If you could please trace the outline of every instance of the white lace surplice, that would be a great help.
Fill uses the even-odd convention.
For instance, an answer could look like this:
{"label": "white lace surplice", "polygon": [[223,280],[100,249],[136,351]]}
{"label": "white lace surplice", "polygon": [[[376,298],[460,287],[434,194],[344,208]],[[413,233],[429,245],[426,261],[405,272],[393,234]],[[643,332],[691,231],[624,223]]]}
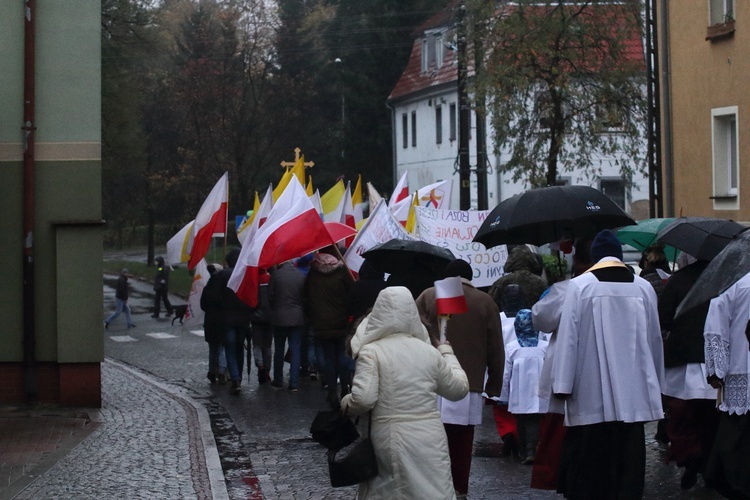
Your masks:
{"label": "white lace surplice", "polygon": [[711,302],[704,329],[704,348],[707,374],[716,376],[724,381],[723,397],[719,409],[732,414],[745,414],[750,408],[750,394],[748,384],[748,375],[750,371],[750,357],[748,341],[745,331],[750,315],[750,272]]}

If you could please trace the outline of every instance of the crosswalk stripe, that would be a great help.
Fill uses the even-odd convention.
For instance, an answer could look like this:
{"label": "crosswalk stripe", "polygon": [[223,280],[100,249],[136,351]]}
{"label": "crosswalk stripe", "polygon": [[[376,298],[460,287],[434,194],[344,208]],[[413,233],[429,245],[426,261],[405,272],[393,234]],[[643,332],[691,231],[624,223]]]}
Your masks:
{"label": "crosswalk stripe", "polygon": [[128,335],[124,335],[122,336],[110,336],[110,339],[117,342],[133,342],[138,340]]}
{"label": "crosswalk stripe", "polygon": [[190,330],[191,333],[198,336],[203,337],[205,336],[204,331],[202,330]]}
{"label": "crosswalk stripe", "polygon": [[177,336],[162,332],[156,332],[154,333],[147,333],[146,335],[156,339],[162,339],[177,338],[175,337]]}

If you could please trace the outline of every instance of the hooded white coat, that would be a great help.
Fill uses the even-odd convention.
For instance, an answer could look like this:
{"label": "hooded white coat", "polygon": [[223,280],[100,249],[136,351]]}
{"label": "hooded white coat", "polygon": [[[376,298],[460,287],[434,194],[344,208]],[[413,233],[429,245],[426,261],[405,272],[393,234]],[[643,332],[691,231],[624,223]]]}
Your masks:
{"label": "hooded white coat", "polygon": [[356,361],[356,369],[350,394],[342,399],[341,404],[348,414],[362,414],[372,409],[372,439],[377,457],[379,471],[377,476],[360,485],[358,499],[455,499],[451,474],[447,440],[436,402],[436,395],[455,401],[462,399],[469,391],[468,380],[449,345],[441,345],[437,350],[430,344],[427,332],[421,321],[411,293],[404,287],[389,287],[380,292],[372,311],[359,326],[351,344]]}

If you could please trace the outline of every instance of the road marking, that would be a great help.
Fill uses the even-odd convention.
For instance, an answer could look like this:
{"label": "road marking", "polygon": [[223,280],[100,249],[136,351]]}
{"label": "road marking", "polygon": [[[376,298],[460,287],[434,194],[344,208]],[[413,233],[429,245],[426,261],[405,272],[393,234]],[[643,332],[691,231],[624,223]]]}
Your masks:
{"label": "road marking", "polygon": [[162,339],[177,338],[175,337],[177,336],[166,333],[161,332],[158,332],[154,333],[147,333],[146,335],[156,339]]}
{"label": "road marking", "polygon": [[138,340],[128,335],[123,335],[125,336],[110,336],[110,339],[117,342],[133,342]]}
{"label": "road marking", "polygon": [[203,337],[205,336],[204,331],[202,330],[190,330],[191,333],[198,336]]}

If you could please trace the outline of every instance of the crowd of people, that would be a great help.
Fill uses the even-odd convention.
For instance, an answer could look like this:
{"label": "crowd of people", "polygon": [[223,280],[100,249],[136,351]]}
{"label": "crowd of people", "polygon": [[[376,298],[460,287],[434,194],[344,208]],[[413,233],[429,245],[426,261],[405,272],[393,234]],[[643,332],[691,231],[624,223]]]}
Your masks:
{"label": "crowd of people", "polygon": [[[750,308],[750,274],[714,300],[675,318],[677,307],[708,264],[683,256],[678,271],[671,270],[660,246],[649,247],[642,256],[640,276],[623,262],[622,245],[613,232],[606,230],[575,243],[571,279],[548,284],[541,259],[524,244],[511,248],[504,274],[487,292],[472,285],[472,266],[459,258],[420,283],[405,276],[387,276],[366,259],[356,276],[344,265],[339,248],[330,246],[303,258],[279,264],[261,275],[258,306],[250,309],[226,286],[240,251],[229,251],[224,268],[215,264],[201,298],[209,353],[208,379],[212,384],[230,381],[233,394],[241,393],[243,366],[246,358],[249,377],[253,357],[259,383],[297,393],[300,377],[321,375],[327,404],[349,415],[369,413],[379,469],[378,475],[360,486],[360,498],[386,498],[397,492],[411,498],[463,498],[467,497],[475,426],[482,423],[483,406],[490,400],[505,455],[533,467],[530,487],[555,490],[568,498],[642,498],[645,485],[645,422],[660,421],[661,440],[668,444],[667,457],[683,468],[680,487],[690,490],[702,474],[705,484],[731,499],[750,496],[749,462],[743,458],[750,446],[750,434],[745,430],[750,406],[747,313]],[[442,341],[433,281],[449,277],[459,277],[469,311],[449,317]],[[109,321],[121,311],[128,313],[126,295]]]}

